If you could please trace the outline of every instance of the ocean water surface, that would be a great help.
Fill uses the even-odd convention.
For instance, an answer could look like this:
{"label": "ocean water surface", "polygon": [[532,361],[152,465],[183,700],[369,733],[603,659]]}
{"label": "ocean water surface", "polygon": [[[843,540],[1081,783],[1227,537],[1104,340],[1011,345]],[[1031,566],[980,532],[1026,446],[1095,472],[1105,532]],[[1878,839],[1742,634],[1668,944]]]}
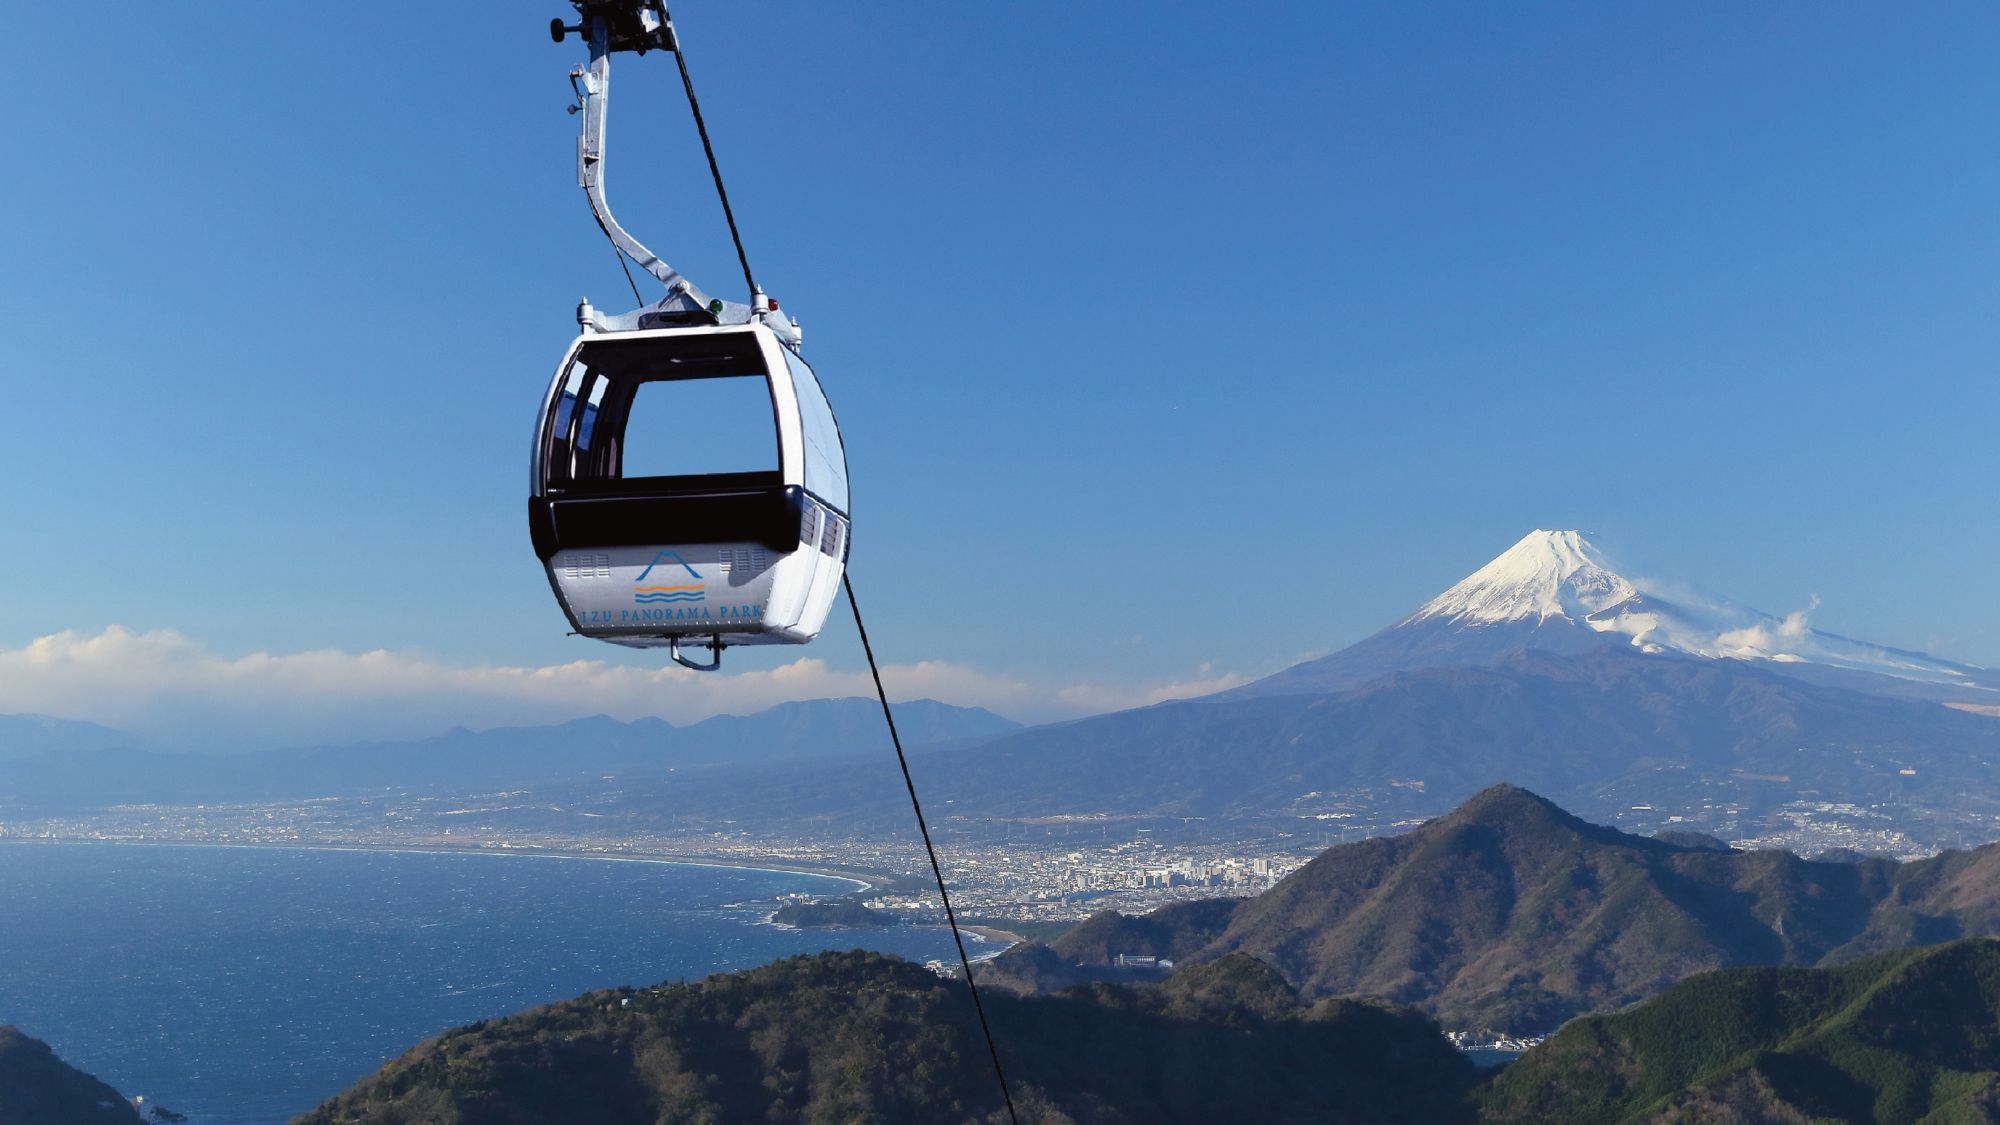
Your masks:
{"label": "ocean water surface", "polygon": [[838,893],[855,885],[832,877],[746,869],[521,855],[79,843],[0,842],[0,1024],[15,1024],[120,1091],[189,1115],[190,1125],[266,1125],[309,1109],[407,1048],[442,1030],[600,988],[687,979],[829,948],[870,948],[916,960],[955,959],[949,933],[933,926],[801,932],[766,922],[781,892]]}

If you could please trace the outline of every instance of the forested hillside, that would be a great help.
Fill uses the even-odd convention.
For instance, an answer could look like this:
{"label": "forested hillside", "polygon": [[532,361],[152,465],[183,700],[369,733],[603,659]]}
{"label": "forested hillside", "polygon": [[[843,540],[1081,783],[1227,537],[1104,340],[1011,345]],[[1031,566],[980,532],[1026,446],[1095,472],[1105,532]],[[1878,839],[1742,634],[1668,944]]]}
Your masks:
{"label": "forested hillside", "polygon": [[0,1125],[139,1125],[142,1118],[115,1089],[59,1059],[47,1044],[10,1026],[0,1026]]}
{"label": "forested hillside", "polygon": [[[900,960],[870,953],[827,953],[688,984],[601,992],[451,1032],[414,1049],[302,1120],[308,1125],[460,1123],[650,1125],[659,1121],[858,1121],[999,1122],[1005,1112],[964,987]],[[1023,1122],[1448,1122],[1464,1118],[1473,1069],[1422,1015],[1375,1004],[1337,1001],[1306,1007],[1276,973],[1248,958],[1228,958],[1153,990],[1106,986],[1048,998],[989,997],[987,1005]]]}
{"label": "forested hillside", "polygon": [[1689,1122],[1992,1122],[2000,1117],[2000,942],[1974,940],[1871,957],[1833,970],[1763,969],[1725,971],[1699,976],[1628,1012],[1577,1021],[1511,1066],[1481,1096],[1484,1121],[1546,1125],[1650,1121]]}

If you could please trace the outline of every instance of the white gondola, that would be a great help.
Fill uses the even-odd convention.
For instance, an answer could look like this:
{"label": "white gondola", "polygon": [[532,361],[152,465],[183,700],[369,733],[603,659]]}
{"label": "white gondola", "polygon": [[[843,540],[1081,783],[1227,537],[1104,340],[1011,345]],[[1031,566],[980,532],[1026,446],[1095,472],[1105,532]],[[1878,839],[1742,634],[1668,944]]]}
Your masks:
{"label": "white gondola", "polygon": [[[674,649],[693,642],[717,655],[730,645],[810,642],[819,632],[840,587],[850,538],[845,454],[832,412],[811,368],[768,327],[756,324],[595,333],[577,337],[556,372],[537,424],[529,511],[532,540],[563,609],[577,633],[623,645]],[[711,423],[706,417],[687,417],[665,403],[641,403],[642,393],[710,379],[734,384],[738,404],[748,382],[769,399],[768,469],[645,475],[636,455],[661,453],[632,446],[640,422],[647,436],[672,442],[674,428],[695,429]],[[633,408],[652,404],[657,416],[644,420]]]}
{"label": "white gondola", "polygon": [[[637,648],[668,647],[675,660],[693,669],[714,669],[729,645],[807,643],[819,633],[842,583],[849,544],[848,484],[844,450],[832,411],[811,368],[798,356],[799,326],[753,285],[749,305],[712,298],[634,239],[612,216],[602,186],[611,54],[678,49],[662,0],[572,0],[581,20],[575,27],[552,21],[554,40],[578,31],[590,42],[590,65],[570,71],[582,120],[577,173],[599,225],[619,250],[667,288],[660,301],[625,314],[603,315],[585,301],[577,311],[582,333],[568,348],[544,399],[534,438],[529,515],[531,538],[560,604],[577,634]],[[726,448],[700,449],[719,430],[709,385],[727,385],[734,422]],[[708,648],[706,663],[683,656],[682,646]]]}

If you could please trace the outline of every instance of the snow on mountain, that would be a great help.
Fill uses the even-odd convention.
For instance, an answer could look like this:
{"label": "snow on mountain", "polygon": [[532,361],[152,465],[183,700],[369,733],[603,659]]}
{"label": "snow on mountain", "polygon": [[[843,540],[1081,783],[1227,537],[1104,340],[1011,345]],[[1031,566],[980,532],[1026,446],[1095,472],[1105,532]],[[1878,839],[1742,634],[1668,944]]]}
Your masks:
{"label": "snow on mountain", "polygon": [[1409,618],[1443,617],[1465,627],[1533,617],[1539,624],[1558,617],[1600,634],[1628,638],[1630,644],[1647,652],[1674,651],[1702,657],[1814,664],[1937,683],[1974,684],[1983,670],[1812,629],[1806,620],[1811,608],[1781,617],[1717,598],[1671,600],[1613,571],[1601,552],[1578,532],[1537,530]]}
{"label": "snow on mountain", "polygon": [[1616,606],[1639,593],[1631,582],[1609,569],[1598,550],[1577,531],[1535,531],[1411,615],[1403,624],[1436,617],[1467,626],[1530,619],[1540,622],[1553,617],[1576,619]]}
{"label": "snow on mountain", "polygon": [[1606,644],[1627,644],[1645,653],[1766,662],[1792,672],[1828,669],[1981,692],[2000,688],[2000,675],[1978,668],[1824,632],[1807,623],[1811,608],[1780,617],[1722,599],[1663,590],[1618,572],[1595,545],[1578,531],[1536,530],[1392,627],[1328,657],[1304,664],[1225,694],[1237,696],[1344,689],[1389,672],[1415,668],[1483,663],[1520,651],[1578,651]]}

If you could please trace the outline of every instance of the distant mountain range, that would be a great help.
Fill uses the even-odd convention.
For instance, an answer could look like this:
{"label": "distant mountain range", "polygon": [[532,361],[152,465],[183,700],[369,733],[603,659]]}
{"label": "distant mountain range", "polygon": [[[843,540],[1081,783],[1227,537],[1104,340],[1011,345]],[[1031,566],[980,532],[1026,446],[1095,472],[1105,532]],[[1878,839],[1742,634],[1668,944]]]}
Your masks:
{"label": "distant mountain range", "polygon": [[1307,815],[1339,807],[1337,794],[1404,781],[1422,783],[1445,805],[1497,780],[1510,780],[1596,807],[1628,783],[1656,784],[1660,771],[1786,776],[1846,799],[1907,799],[1918,789],[1992,787],[2000,754],[2000,721],[1936,705],[1808,684],[1748,664],[1661,656],[1603,647],[1569,654],[1525,650],[1478,663],[1393,672],[1336,693],[1227,696],[1161,705],[993,739],[977,757],[940,767],[939,785],[964,803],[1001,815],[1097,810],[1223,816],[1276,812]]}
{"label": "distant mountain range", "polygon": [[2000,844],[1904,864],[1881,860],[1813,862],[1779,851],[1732,852],[1711,842],[1669,843],[1586,823],[1530,792],[1501,785],[1405,835],[1333,847],[1256,899],[1188,902],[1134,918],[1103,914],[1056,938],[1049,947],[1015,946],[985,970],[1000,985],[1043,992],[1120,975],[1111,966],[1118,954],[1165,957],[1187,966],[1245,953],[1278,972],[1305,1000],[1360,995],[1418,1007],[1452,1027],[1524,1034],[1546,1032],[1574,1015],[1612,1009],[1646,998],[1699,971],[1726,967],[1836,964],[1878,952],[1969,936],[2000,936]]}
{"label": "distant mountain range", "polygon": [[[1487,785],[1508,780],[1547,794],[1593,818],[1610,820],[1636,805],[1757,822],[1799,797],[1913,813],[1891,823],[1916,834],[1959,823],[1985,833],[2000,799],[2000,719],[1940,705],[1803,682],[1759,664],[1643,653],[1620,646],[1571,653],[1520,651],[1479,664],[1398,671],[1337,693],[1208,698],[1170,703],[992,737],[960,749],[921,755],[912,763],[934,821],[959,831],[1004,836],[1005,824],[1200,816],[1213,825],[1258,822],[1310,830],[1356,810],[1394,801],[1398,816],[1436,815]],[[740,824],[821,823],[833,831],[860,832],[904,824],[908,811],[895,778],[847,763],[805,764],[780,772],[725,771],[625,789],[632,800],[662,814],[728,819]]]}
{"label": "distant mountain range", "polygon": [[61,719],[31,714],[0,715],[0,762],[44,755],[132,748],[139,745],[139,741],[127,733],[93,723]]}
{"label": "distant mountain range", "polygon": [[[1714,598],[1664,597],[1613,569],[1589,539],[1570,531],[1536,531],[1395,625],[1348,648],[1225,693],[1024,730],[987,712],[916,702],[897,709],[908,742],[924,746],[915,771],[937,823],[975,834],[1053,818],[1209,818],[1215,822],[1319,824],[1362,808],[1395,808],[1393,820],[1438,813],[1495,781],[1520,783],[1600,821],[1635,807],[1661,809],[1759,825],[1789,802],[1808,800],[1874,810],[1916,844],[1991,838],[2000,804],[2000,680],[1986,670],[1836,636]],[[811,824],[815,831],[864,835],[900,830],[908,821],[900,780],[883,771],[879,715],[866,700],[800,704],[678,728],[653,720],[449,734],[419,742],[284,751],[217,762],[106,749],[0,762],[0,808],[69,810],[137,800],[167,803],[284,798],[409,788],[433,793],[544,789],[566,806],[623,804],[638,816],[748,831]]]}
{"label": "distant mountain range", "polygon": [[[129,803],[185,803],[312,798],[402,789],[436,793],[474,793],[666,775],[727,765],[767,771],[772,765],[886,753],[889,745],[878,702],[870,698],[787,703],[749,716],[717,716],[682,728],[653,718],[627,723],[601,716],[550,726],[454,731],[426,740],[218,755],[148,751],[125,739],[102,746],[70,730],[62,747],[0,762],[0,809],[69,810]],[[897,722],[907,744],[922,746],[989,737],[1020,728],[1018,724],[987,711],[920,700],[896,705]]]}

